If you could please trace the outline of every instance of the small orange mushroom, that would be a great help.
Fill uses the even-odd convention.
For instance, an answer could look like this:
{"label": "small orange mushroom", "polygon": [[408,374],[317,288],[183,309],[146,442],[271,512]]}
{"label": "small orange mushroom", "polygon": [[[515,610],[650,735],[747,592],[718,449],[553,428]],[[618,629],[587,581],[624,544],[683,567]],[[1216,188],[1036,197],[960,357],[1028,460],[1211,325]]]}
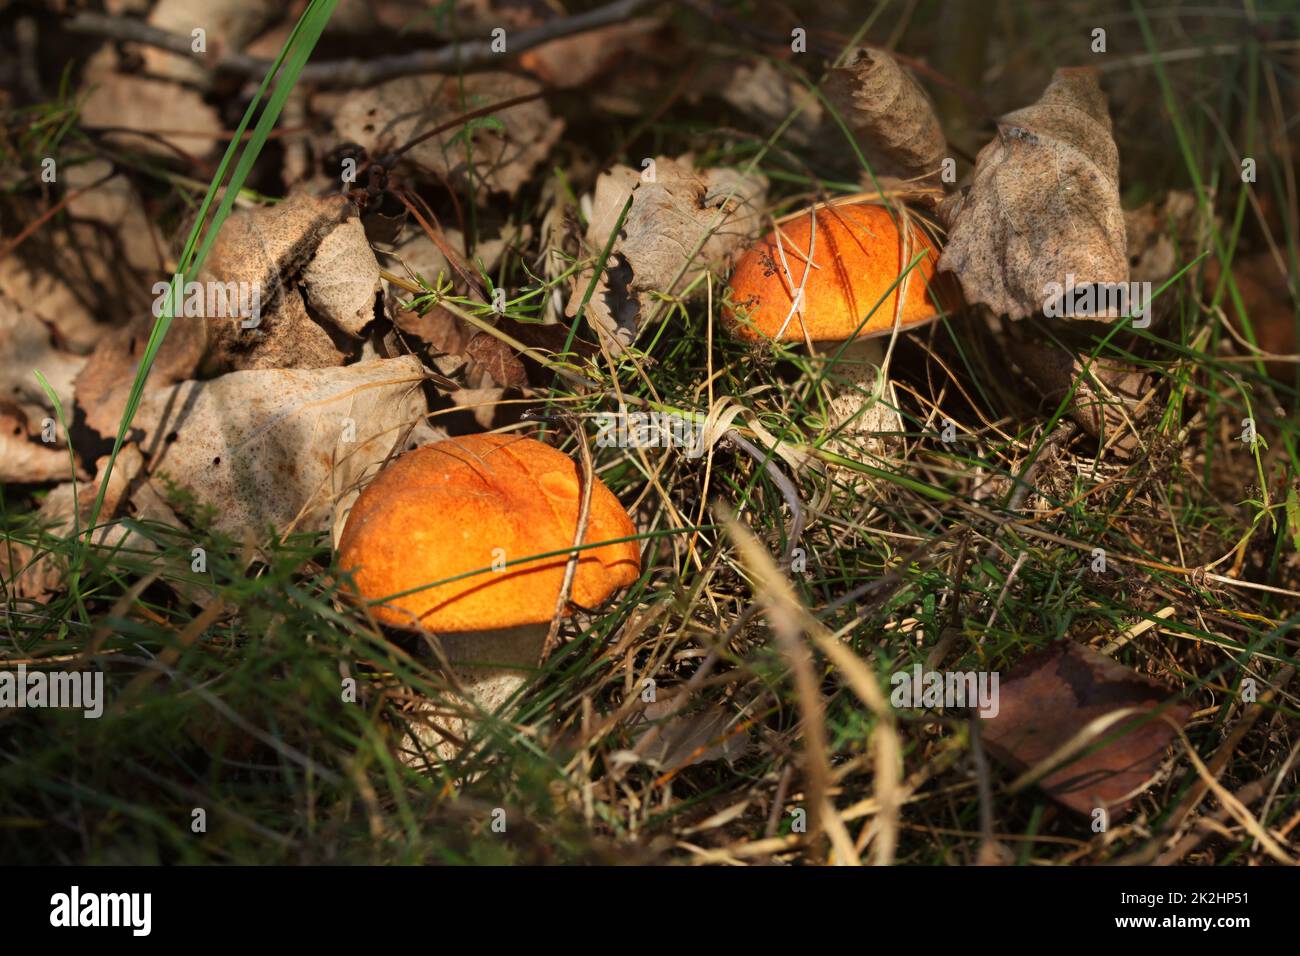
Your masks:
{"label": "small orange mushroom", "polygon": [[[896,221],[904,214],[877,204],[863,202],[821,208],[798,214],[750,249],[739,259],[730,281],[732,306],[744,314],[727,311],[735,337],[753,341],[763,340],[834,342],[888,334],[894,329],[904,268],[920,253],[926,254],[908,275],[906,292],[897,322],[900,328],[912,328],[935,320],[943,310],[931,292],[939,251],[919,223],[910,221],[910,243]],[[794,299],[802,288],[803,309],[794,309]],[[807,269],[811,249],[812,269]]]}
{"label": "small orange mushroom", "polygon": [[837,350],[836,369],[848,387],[832,389],[829,427],[868,436],[901,429],[901,421],[880,388],[880,400],[864,409],[864,394],[876,394],[883,355],[880,338],[895,331],[915,328],[938,318],[952,299],[949,283],[935,278],[939,251],[920,224],[901,208],[891,209],[869,201],[822,206],[788,217],[740,258],[730,279],[730,303],[722,315],[732,335],[742,340],[848,344]]}

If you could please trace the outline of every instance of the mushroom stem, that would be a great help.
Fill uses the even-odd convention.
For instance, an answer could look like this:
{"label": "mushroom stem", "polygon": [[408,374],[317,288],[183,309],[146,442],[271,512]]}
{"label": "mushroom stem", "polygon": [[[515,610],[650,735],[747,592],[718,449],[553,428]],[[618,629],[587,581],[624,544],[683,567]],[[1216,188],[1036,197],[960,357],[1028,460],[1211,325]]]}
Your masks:
{"label": "mushroom stem", "polygon": [[447,700],[432,701],[419,709],[410,725],[414,741],[408,735],[401,748],[402,755],[413,766],[422,765],[421,750],[444,761],[454,759],[461,751],[456,739],[464,741],[474,734],[475,722],[448,711],[494,713],[525,684],[535,670],[548,633],[548,622],[500,629],[439,634],[439,640],[456,679],[465,692],[464,701],[449,692]]}
{"label": "mushroom stem", "polygon": [[864,462],[871,458],[883,457],[898,443],[894,433],[902,431],[902,418],[896,410],[897,402],[892,381],[885,381],[880,397],[874,400],[885,355],[884,340],[878,337],[853,339],[840,350],[838,345],[827,351],[832,356],[838,351],[833,367],[826,372],[837,380],[830,385],[827,431],[837,433],[827,445],[828,450],[851,459]]}

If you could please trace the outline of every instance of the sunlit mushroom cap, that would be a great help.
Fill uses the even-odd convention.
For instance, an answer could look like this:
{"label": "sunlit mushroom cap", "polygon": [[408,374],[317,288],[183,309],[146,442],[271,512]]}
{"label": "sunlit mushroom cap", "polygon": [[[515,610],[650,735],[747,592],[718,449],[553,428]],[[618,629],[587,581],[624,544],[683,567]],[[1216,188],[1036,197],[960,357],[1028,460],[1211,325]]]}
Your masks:
{"label": "sunlit mushroom cap", "polygon": [[[744,340],[804,341],[805,325],[810,341],[836,341],[887,334],[893,329],[901,276],[911,260],[924,251],[925,257],[908,272],[908,284],[899,323],[903,329],[935,320],[941,310],[938,301],[950,301],[947,285],[936,285],[935,266],[939,253],[916,217],[910,219],[911,244],[900,241],[903,211],[866,202],[816,208],[815,219],[811,211],[782,224],[739,258],[730,281],[731,306],[723,315],[733,335]],[[803,309],[792,311],[793,296],[803,284]],[[805,281],[810,248],[813,267]]]}
{"label": "sunlit mushroom cap", "polygon": [[[522,437],[480,434],[439,441],[402,455],[377,475],[358,497],[348,517],[339,545],[339,567],[350,572],[361,598],[372,601],[438,581],[573,546],[582,491],[577,466],[568,456],[538,441]],[[373,609],[379,621],[393,626],[451,632],[497,629],[547,621],[554,613],[568,556],[562,554],[515,563],[391,599]],[[636,534],[633,523],[619,501],[599,479],[594,479],[585,543],[613,542],[581,551],[570,599],[582,607],[594,607],[639,576],[640,562],[636,541],[616,541]]]}

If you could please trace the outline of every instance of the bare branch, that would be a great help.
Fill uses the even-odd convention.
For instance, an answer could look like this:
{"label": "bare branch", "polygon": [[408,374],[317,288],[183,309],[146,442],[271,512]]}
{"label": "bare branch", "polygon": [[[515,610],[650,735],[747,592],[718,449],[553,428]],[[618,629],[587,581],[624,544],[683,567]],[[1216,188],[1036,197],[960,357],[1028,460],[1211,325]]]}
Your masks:
{"label": "bare branch", "polygon": [[[620,22],[660,0],[618,0],[607,5],[582,14],[554,19],[543,25],[509,35],[507,53],[494,52],[490,40],[472,40],[432,49],[365,60],[349,59],[306,64],[300,79],[319,88],[349,88],[370,86],[389,79],[415,74],[454,71],[471,71],[501,64],[506,59],[547,42]],[[266,74],[273,61],[230,51],[217,58],[192,52],[190,37],[169,32],[138,20],[81,12],[64,22],[68,30],[124,42],[138,43],[194,59],[215,71],[225,71],[252,77]]]}

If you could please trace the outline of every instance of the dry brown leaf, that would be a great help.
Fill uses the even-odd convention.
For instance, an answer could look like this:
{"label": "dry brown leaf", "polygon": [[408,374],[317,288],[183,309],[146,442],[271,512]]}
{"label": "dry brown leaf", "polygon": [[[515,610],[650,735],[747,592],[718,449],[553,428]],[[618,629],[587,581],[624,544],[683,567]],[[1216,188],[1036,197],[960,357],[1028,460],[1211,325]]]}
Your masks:
{"label": "dry brown leaf", "polygon": [[216,110],[205,102],[200,94],[170,81],[116,72],[118,57],[112,49],[106,48],[89,58],[83,79],[84,101],[81,108],[81,121],[88,126],[113,127],[115,131],[104,136],[109,143],[174,159],[177,150],[186,155],[205,155],[221,139],[223,127]]}
{"label": "dry brown leaf", "polygon": [[113,233],[122,258],[131,268],[143,273],[162,272],[165,267],[157,234],[145,213],[141,197],[129,179],[123,175],[115,175],[93,188],[89,188],[112,171],[112,164],[99,158],[86,163],[68,166],[64,173],[65,186],[70,194],[86,189],[70,201],[66,207],[71,217],[98,223]]}
{"label": "dry brown leaf", "polygon": [[494,336],[484,332],[479,332],[470,338],[465,348],[465,355],[479,365],[495,384],[504,387],[523,387],[527,385],[527,374],[523,363],[510,346]]}
{"label": "dry brown leaf", "polygon": [[[799,146],[815,145],[824,129],[825,110],[817,94],[766,59],[760,59],[753,63],[742,63],[735,66],[716,87],[724,100],[749,122],[755,123],[766,133],[785,123],[792,114],[795,118],[787,126],[782,137]],[[728,68],[725,63],[709,66],[720,71]],[[843,136],[840,132],[837,145],[843,143]]]}
{"label": "dry brown leaf", "polygon": [[50,329],[34,314],[16,301],[0,292],[0,398],[22,405],[39,406],[50,412],[55,410],[33,372],[40,371],[58,396],[66,413],[71,414],[74,391],[73,381],[87,361],[84,357],[72,355],[56,347]]}
{"label": "dry brown leaf", "polygon": [[[762,211],[768,181],[758,173],[746,176],[727,168],[696,171],[688,155],[675,160],[660,156],[644,172],[619,165],[598,177],[586,240],[589,251],[599,254],[606,244],[630,195],[632,203],[586,311],[587,323],[610,339],[611,348],[625,348],[635,337],[639,322],[650,313],[652,294],[680,294],[704,272],[722,268],[730,256],[753,241],[763,228]],[[593,275],[586,269],[577,275],[565,314],[575,316]],[[697,245],[702,246],[694,258],[687,258]]]}
{"label": "dry brown leaf", "polygon": [[[103,521],[113,517],[128,497],[143,469],[144,459],[138,447],[133,443],[123,445],[107,483],[98,519]],[[96,481],[79,485],[77,489],[76,504],[78,514],[84,526],[88,522],[111,456],[103,456],[96,461]],[[100,540],[97,532],[95,540]]]}
{"label": "dry brown leaf", "polygon": [[845,66],[830,69],[824,89],[825,95],[854,134],[876,175],[908,179],[937,174],[947,148],[945,137],[929,97],[919,83],[886,52],[861,47]]}
{"label": "dry brown leaf", "polygon": [[[1163,719],[1145,717],[1172,697],[1170,689],[1086,647],[1064,639],[1021,660],[1001,682],[998,714],[982,723],[983,740],[992,756],[1018,770],[1031,770],[1069,744],[1093,722],[1127,708],[1137,708],[1145,713],[1122,718],[1089,741],[1093,744],[1119,737],[1048,773],[1037,784],[1053,799],[1078,813],[1087,814],[1104,807],[1112,818],[1127,810],[1130,794],[1151,780],[1175,734]],[[1190,718],[1191,708],[1184,704],[1172,704],[1162,711],[1182,726]]]}
{"label": "dry brown leaf", "polygon": [[1055,407],[1075,388],[1066,412],[1090,437],[1110,443],[1109,449],[1121,458],[1130,458],[1140,447],[1138,437],[1129,423],[1138,423],[1138,405],[1154,385],[1154,378],[1150,373],[1111,359],[1079,357],[1056,345],[1021,342],[1006,342],[1008,351],[1047,402]]}
{"label": "dry brown leaf", "polygon": [[449,369],[441,369],[446,374],[451,374],[463,365],[462,358],[469,341],[476,333],[473,328],[445,309],[435,306],[421,314],[411,309],[399,309],[395,312],[394,321],[398,328],[409,335],[414,335],[429,345],[434,351],[457,359]]}
{"label": "dry brown leaf", "polygon": [[599,346],[579,336],[575,336],[569,343],[569,327],[560,323],[543,323],[519,321],[505,315],[497,324],[524,346],[544,352],[559,354],[565,351],[566,344],[570,353],[589,358],[599,354]]}
{"label": "dry brown leaf", "polygon": [[638,49],[649,47],[649,37],[662,26],[660,18],[646,17],[613,24],[548,42],[520,55],[519,64],[548,86],[561,89],[570,89],[585,85],[602,73],[621,63]]}
{"label": "dry brown leaf", "polygon": [[[333,122],[340,137],[365,147],[373,158],[404,145],[434,128],[472,110],[539,91],[542,87],[536,81],[506,73],[484,72],[458,76],[427,74],[396,79],[374,88],[354,92],[343,101]],[[528,179],[559,138],[564,125],[540,99],[503,109],[466,127],[461,123],[432,137],[404,153],[401,162],[456,187],[514,194]]]}
{"label": "dry brown leaf", "polygon": [[[511,347],[436,305],[422,315],[412,310],[401,309],[395,310],[394,321],[398,329],[421,340],[431,347],[430,361],[443,376],[453,376],[463,370],[466,387],[479,388],[484,374],[496,385],[523,387],[528,384],[528,365]],[[599,352],[598,347],[578,336],[568,344],[568,329],[561,325],[518,321],[503,315],[496,325],[526,347],[544,352],[559,353],[568,345],[571,352],[588,358]]]}
{"label": "dry brown leaf", "polygon": [[414,336],[429,345],[428,361],[440,375],[450,377],[466,370],[470,360],[466,354],[466,348],[471,338],[478,334],[478,330],[440,306],[434,305],[421,314],[413,310],[398,308],[393,315],[396,327],[409,336]]}
{"label": "dry brown leaf", "polygon": [[463,411],[454,416],[440,417],[436,421],[452,430],[464,430],[489,431],[517,423],[522,411],[516,406],[502,405],[507,399],[506,389],[498,386],[461,388],[449,394],[452,405]]}
{"label": "dry brown leaf", "polygon": [[[344,196],[319,197],[298,193],[273,206],[239,211],[226,219],[197,279],[202,282],[247,283],[247,288],[260,290],[260,323],[248,329],[240,318],[210,318],[205,375],[232,370],[329,367],[342,363],[344,356],[327,330],[311,318],[296,283],[323,244],[340,228],[346,231],[338,243],[325,247],[332,261],[313,273],[317,302],[331,311],[323,316],[347,331],[369,320],[362,301],[378,274],[377,260],[350,223],[355,211]],[[356,261],[345,266],[339,259],[339,254],[354,256]]]}
{"label": "dry brown leaf", "polygon": [[306,301],[313,314],[324,318],[338,328],[354,336],[359,336],[362,329],[375,318],[376,295],[380,286],[379,265],[370,247],[359,218],[352,218],[343,222],[323,237],[303,272]]}
{"label": "dry brown leaf", "polygon": [[[137,371],[155,322],[151,315],[138,317],[126,325],[103,337],[75,380],[76,403],[83,413],[86,424],[105,438],[116,436]],[[193,377],[206,350],[209,327],[205,319],[177,317],[174,321],[158,352],[146,383],[146,393],[168,387]],[[134,427],[141,426],[138,415]]]}
{"label": "dry brown leaf", "polygon": [[208,382],[188,382],[149,395],[142,404],[140,420],[150,423],[146,445],[151,477],[164,477],[192,493],[198,504],[215,509],[213,527],[230,534],[259,536],[269,527],[282,531],[321,531],[331,524],[336,504],[344,502],[403,440],[405,434],[427,411],[421,385],[426,373],[414,355],[335,368],[254,370],[230,373]]}
{"label": "dry brown leaf", "polygon": [[1034,105],[1009,113],[998,122],[998,135],[979,152],[971,187],[943,202],[940,212],[949,228],[948,242],[939,263],[941,269],[957,273],[967,302],[984,304],[1015,319],[1041,313],[1051,296],[1051,284],[1082,286],[1093,283],[1124,283],[1128,281],[1125,227],[1119,196],[1119,163],[1105,96],[1098,84],[1096,71],[1089,68],[1058,69],[1044,94]]}
{"label": "dry brown leaf", "polygon": [[[1125,210],[1126,240],[1131,282],[1151,282],[1153,290],[1159,288],[1208,245],[1207,217],[1202,216],[1195,196],[1192,192],[1175,190],[1134,210]],[[1153,323],[1159,328],[1178,307],[1179,296],[1166,294],[1154,299],[1151,305]]]}
{"label": "dry brown leaf", "polygon": [[38,254],[29,260],[27,253],[33,249],[26,243],[19,250],[0,260],[0,296],[21,303],[55,332],[60,343],[75,355],[86,355],[110,326],[98,322],[85,286],[73,283],[63,275],[57,264],[48,261]]}
{"label": "dry brown leaf", "polygon": [[[475,390],[497,384],[497,373],[511,380],[525,377],[522,364],[512,372],[519,360],[505,344],[485,334],[441,307],[433,306],[422,315],[410,310],[398,310],[394,318],[398,328],[419,338],[430,346],[429,362],[440,375],[449,378],[457,375],[462,386]],[[456,382],[439,382],[441,386],[451,385],[450,391],[456,391]],[[475,345],[476,354],[471,354],[469,344],[481,338]]]}
{"label": "dry brown leaf", "polygon": [[[196,27],[204,30],[208,57],[219,58],[225,53],[243,51],[247,44],[283,7],[271,0],[158,0],[146,21],[155,27],[188,37]],[[188,57],[180,56],[147,46],[140,51],[147,69],[151,74],[198,86],[206,86],[213,75],[205,66]]]}
{"label": "dry brown leaf", "polygon": [[1168,280],[1178,268],[1194,257],[1194,250],[1200,247],[1200,218],[1196,196],[1189,191],[1171,191],[1159,200],[1154,200],[1134,210],[1125,210],[1126,243],[1130,266],[1130,281],[1148,281],[1158,286]]}
{"label": "dry brown leaf", "polygon": [[[96,189],[71,201],[84,215],[59,215],[28,235],[13,253],[0,259],[0,291],[40,316],[55,333],[59,345],[77,354],[87,354],[105,332],[119,324],[123,316],[148,307],[152,300],[151,288],[160,259],[143,218],[131,217],[127,230],[112,220],[116,210],[126,212],[127,206],[112,198],[100,197]],[[79,167],[58,167],[60,181],[81,182]],[[43,204],[27,207],[33,217],[45,210]],[[131,261],[152,263],[146,271],[133,266]],[[103,185],[111,187],[117,179]]]}
{"label": "dry brown leaf", "polygon": [[39,483],[69,479],[72,468],[72,461],[66,448],[55,444],[46,444],[32,437],[28,417],[19,406],[0,398],[0,483]]}

